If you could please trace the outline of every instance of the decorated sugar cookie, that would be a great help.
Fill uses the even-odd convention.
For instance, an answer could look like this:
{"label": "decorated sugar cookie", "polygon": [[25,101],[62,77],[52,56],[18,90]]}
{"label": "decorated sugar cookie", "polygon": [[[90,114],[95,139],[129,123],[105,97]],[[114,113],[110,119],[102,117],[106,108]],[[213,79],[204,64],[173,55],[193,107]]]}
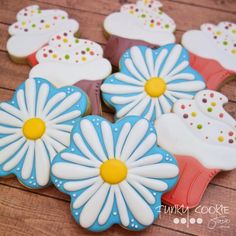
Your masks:
{"label": "decorated sugar cookie", "polygon": [[47,80],[35,78],[26,80],[16,91],[13,99],[8,102],[4,102],[0,103],[0,176],[6,176],[14,174],[22,184],[30,188],[39,188],[46,187],[50,182],[50,168],[52,160],[56,154],[66,148],[69,144],[69,139],[71,130],[76,120],[86,113],[88,108],[88,104],[87,97],[83,91],[75,87],[64,87],[60,89],[56,89]]}
{"label": "decorated sugar cookie", "polygon": [[57,155],[52,164],[52,181],[59,190],[71,196],[71,208],[73,216],[78,223],[83,227],[89,230],[96,231],[102,231],[107,229],[114,224],[118,224],[130,230],[141,230],[150,225],[158,218],[159,212],[158,210],[161,204],[160,198],[164,192],[169,191],[177,181],[179,171],[175,159],[168,153],[156,145],[156,135],[154,127],[145,119],[137,117],[128,117],[120,120],[116,123],[112,124],[103,118],[98,116],[88,116],[78,121],[71,134],[71,142],[69,148]]}
{"label": "decorated sugar cookie", "polygon": [[57,87],[68,85],[74,85],[78,86],[88,93],[92,103],[93,114],[101,114],[100,93],[100,86],[103,79],[110,75],[111,71],[111,65],[109,61],[103,58],[103,50],[100,45],[92,41],[74,37],[73,33],[64,31],[54,35],[50,40],[49,44],[38,51],[36,55],[36,58],[39,64],[32,68],[30,73],[30,77],[40,77],[45,78],[55,85]]}
{"label": "decorated sugar cookie", "polygon": [[182,43],[185,48],[190,52],[190,63],[192,67],[198,71],[204,78],[209,89],[217,89],[223,85],[226,80],[233,79],[236,72],[236,24],[230,22],[221,22],[217,25],[207,23],[202,25],[200,30],[191,30],[185,33],[182,38]]}
{"label": "decorated sugar cookie", "polygon": [[205,190],[208,184],[215,175],[221,170],[226,171],[236,168],[236,120],[228,114],[222,107],[228,100],[224,95],[214,91],[208,90],[204,90],[197,93],[193,100],[180,99],[174,105],[173,114],[165,114],[157,120],[155,125],[158,136],[158,143],[161,147],[166,149],[176,157],[180,167],[180,174],[181,178],[175,188],[170,192],[163,196],[163,200],[170,204],[183,205],[190,208],[195,207],[198,205]]}
{"label": "decorated sugar cookie", "polygon": [[112,75],[106,79],[101,88],[104,102],[116,110],[116,117],[119,118],[130,115],[136,115],[144,117],[149,120],[155,120],[163,114],[171,111],[173,103],[179,99],[184,98],[191,99],[196,92],[205,88],[205,85],[201,76],[189,66],[188,52],[183,47],[177,44],[171,44],[158,48],[160,49],[153,50],[144,46],[135,46],[125,52],[120,61],[121,71]]}
{"label": "decorated sugar cookie", "polygon": [[7,50],[11,57],[14,61],[19,63],[23,63],[27,62],[34,65],[35,63],[35,53],[43,46],[48,43],[49,39],[55,34],[63,30],[67,30],[73,32],[71,33],[75,33],[79,30],[79,25],[77,21],[68,18],[67,12],[58,9],[42,10],[37,5],[33,5],[25,8],[18,12],[17,17],[17,22],[16,22],[10,26],[8,31],[11,36],[7,43]]}
{"label": "decorated sugar cookie", "polygon": [[160,9],[162,5],[159,1],[153,0],[138,0],[136,4],[132,3],[121,6],[120,12],[116,12],[111,14],[105,18],[104,23],[104,28],[105,32],[109,35],[109,40],[105,48],[105,55],[111,62],[114,66],[118,66],[119,60],[122,54],[129,48],[135,45],[145,45],[153,48],[159,46],[175,42],[175,37],[173,33],[175,30],[176,26],[173,20],[166,14]]}

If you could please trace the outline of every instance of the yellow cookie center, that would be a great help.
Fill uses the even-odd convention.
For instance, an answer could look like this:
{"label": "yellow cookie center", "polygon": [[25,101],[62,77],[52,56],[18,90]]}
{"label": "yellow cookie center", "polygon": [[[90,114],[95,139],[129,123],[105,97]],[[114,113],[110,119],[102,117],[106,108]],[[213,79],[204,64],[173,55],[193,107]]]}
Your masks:
{"label": "yellow cookie center", "polygon": [[111,184],[117,184],[121,182],[126,178],[127,174],[127,169],[126,165],[122,161],[114,159],[110,159],[102,164],[100,167],[100,174],[103,180],[108,183]]}
{"label": "yellow cookie center", "polygon": [[36,140],[42,137],[46,129],[46,125],[45,125],[44,121],[39,118],[30,118],[32,119],[28,119],[24,124],[22,130],[23,128],[23,133],[26,138],[32,140]]}
{"label": "yellow cookie center", "polygon": [[153,77],[151,78],[146,82],[145,86],[145,90],[148,95],[152,97],[158,97],[164,94],[166,90],[166,85],[165,81],[161,78],[157,77]]}

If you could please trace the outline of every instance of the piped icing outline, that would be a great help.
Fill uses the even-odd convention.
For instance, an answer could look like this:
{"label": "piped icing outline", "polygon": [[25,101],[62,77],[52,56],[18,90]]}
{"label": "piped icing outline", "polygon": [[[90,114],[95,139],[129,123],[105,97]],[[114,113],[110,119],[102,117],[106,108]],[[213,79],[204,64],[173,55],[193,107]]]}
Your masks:
{"label": "piped icing outline", "polygon": [[198,56],[209,59],[213,59],[219,63],[226,69],[236,72],[236,25],[232,22],[223,21],[216,25],[208,23],[201,25],[200,30],[191,30],[184,33],[182,37],[182,43],[184,47],[192,53]]}
{"label": "piped icing outline", "polygon": [[[205,88],[205,84],[202,77],[194,70],[189,65],[189,59],[187,51],[180,45],[176,44],[170,44],[154,50],[144,46],[134,46],[127,50],[120,59],[120,72],[113,74],[106,79],[101,87],[102,95],[105,103],[112,107],[116,110],[116,118],[120,118],[129,115],[138,115],[146,118],[146,119],[154,121],[164,113],[170,113],[173,103],[180,98],[186,98],[191,99],[196,92]],[[145,90],[145,84],[153,77],[159,77],[166,83],[166,89],[164,93],[158,97],[151,97]]]}
{"label": "piped icing outline", "polygon": [[89,80],[94,81],[103,79],[110,75],[112,69],[109,61],[103,58],[103,51],[102,47],[98,44],[92,41],[85,39],[80,39],[74,36],[73,32],[66,31],[62,31],[54,35],[50,40],[48,45],[39,50],[36,54],[36,58],[39,64],[32,68],[30,72],[30,77],[42,77],[47,79],[56,86],[59,87],[67,85],[72,85],[82,80]]}
{"label": "piped icing outline", "polygon": [[7,43],[7,50],[11,56],[18,58],[25,58],[35,52],[47,43],[52,36],[58,32],[65,30],[71,31],[75,34],[79,29],[79,23],[73,19],[69,19],[67,12],[60,10],[54,9],[46,10],[42,10],[36,5],[32,5],[34,6],[29,6],[19,11],[17,15],[17,22],[14,23],[9,27],[8,31],[11,37],[9,39]]}
{"label": "piped icing outline", "polygon": [[[75,87],[65,87],[58,89],[53,86],[46,80],[38,78],[29,79],[20,85],[14,94],[13,98],[9,102],[0,102],[0,176],[7,176],[14,174],[22,184],[30,188],[42,188],[50,185],[50,168],[51,162],[56,154],[66,148],[69,144],[69,134],[74,124],[87,110],[88,106],[88,102],[86,94],[80,89]],[[27,122],[36,117],[41,120],[39,127],[43,123],[45,129],[42,133],[42,136],[35,139],[29,137],[24,129]],[[32,135],[32,123],[28,130],[28,135]]]}
{"label": "piped icing outline", "polygon": [[[178,174],[178,169],[176,160],[167,152],[159,148],[156,144],[156,133],[154,128],[151,123],[144,119],[135,116],[123,118],[113,124],[101,117],[97,116],[88,116],[79,120],[73,129],[71,135],[71,142],[69,147],[55,157],[52,167],[52,180],[57,189],[71,196],[71,206],[72,214],[78,224],[92,231],[104,231],[114,224],[118,224],[130,230],[141,230],[154,222],[157,218],[159,214],[158,210],[161,204],[161,197],[163,193],[173,187],[177,180]],[[129,168],[126,177],[120,182],[116,184],[109,184],[100,176],[101,172],[101,166],[108,161],[108,156],[110,160],[121,160]],[[127,180],[133,184],[128,183]]]}
{"label": "piped icing outline", "polygon": [[175,155],[180,155],[197,159],[204,167],[210,169],[231,170],[236,168],[236,121],[223,109],[223,105],[228,102],[228,99],[222,94],[218,92],[210,90],[203,90],[198,92],[193,100],[184,100],[184,99],[177,101],[174,105],[172,114],[165,114],[157,120],[155,126],[158,133],[158,142],[160,146]]}
{"label": "piped icing outline", "polygon": [[104,23],[104,28],[106,32],[110,35],[115,35],[124,38],[137,40],[141,40],[152,44],[161,46],[166,44],[175,42],[175,37],[173,33],[175,30],[176,26],[173,20],[159,8],[163,6],[159,1],[151,0],[140,0],[135,4],[125,4],[120,7],[120,12],[116,12],[111,14],[105,18]]}

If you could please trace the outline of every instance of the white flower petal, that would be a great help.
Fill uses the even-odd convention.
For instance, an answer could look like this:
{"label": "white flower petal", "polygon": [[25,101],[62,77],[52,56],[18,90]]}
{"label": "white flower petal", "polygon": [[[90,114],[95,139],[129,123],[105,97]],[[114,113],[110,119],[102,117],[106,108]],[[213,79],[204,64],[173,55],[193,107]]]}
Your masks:
{"label": "white flower petal", "polygon": [[40,88],[39,89],[37,102],[36,115],[38,117],[42,117],[43,115],[43,111],[48,98],[49,91],[49,87],[48,84],[44,83],[40,86]]}
{"label": "white flower petal", "polygon": [[153,223],[154,219],[154,215],[150,207],[149,206],[137,192],[125,181],[124,181],[119,184],[122,193],[124,197],[125,201],[134,217],[139,223],[145,226],[151,225]]}
{"label": "white flower petal", "polygon": [[179,172],[179,170],[177,166],[173,164],[167,163],[159,163],[157,164],[133,168],[129,170],[129,173],[134,174],[145,177],[152,178],[172,178],[177,176]]}
{"label": "white flower petal", "polygon": [[78,110],[73,110],[75,111],[68,112],[55,118],[50,121],[51,122],[55,124],[57,124],[69,121],[73,119],[78,118],[81,114],[82,113]]}
{"label": "white flower petal", "polygon": [[144,112],[151,100],[152,99],[148,96],[146,96],[146,97],[142,99],[142,101],[138,104],[131,110],[129,111],[127,115],[132,115],[141,116]]}
{"label": "white flower petal", "polygon": [[84,205],[96,192],[103,184],[103,182],[100,177],[97,182],[96,182],[91,186],[86,189],[83,193],[76,198],[73,204],[73,208],[76,209],[77,209]]}
{"label": "white flower petal", "polygon": [[24,179],[28,179],[30,176],[32,172],[34,160],[34,155],[35,145],[34,141],[28,141],[29,145],[28,151],[27,151],[23,165],[21,172],[22,178]]}
{"label": "white flower petal", "polygon": [[40,139],[38,139],[35,143],[35,161],[36,179],[38,184],[42,186],[44,186],[48,184],[50,177],[50,159],[48,155],[45,147],[42,140]]}
{"label": "white flower petal", "polygon": [[179,59],[182,49],[182,47],[178,44],[174,46],[169,53],[169,54],[166,60],[164,65],[163,66],[160,76],[162,78],[163,78],[167,75],[169,74],[169,73],[173,68],[176,64]]}
{"label": "white flower petal", "polygon": [[4,148],[0,151],[0,164],[2,164],[17,152],[22,145],[25,141],[25,139],[23,136],[22,138],[10,144]]}
{"label": "white flower petal", "polygon": [[131,124],[127,122],[127,123],[124,124],[120,132],[116,145],[115,157],[118,159],[120,158],[122,149],[123,149],[124,142],[125,142],[127,137],[129,133],[131,128]]}
{"label": "white flower petal", "polygon": [[162,49],[158,55],[156,59],[155,64],[154,73],[156,77],[157,75],[157,78],[160,74],[160,68],[162,64],[168,53],[168,50],[166,49]]}
{"label": "white flower petal", "polygon": [[120,188],[116,185],[114,185],[116,199],[117,205],[118,210],[120,219],[122,224],[125,226],[128,226],[130,222],[129,219],[129,217],[126,205],[123,197],[121,193]]}
{"label": "white flower petal", "polygon": [[128,178],[127,179],[128,183],[134,188],[135,188],[138,193],[150,204],[154,204],[155,202],[155,198],[151,192],[145,187],[130,177]]}
{"label": "white flower petal", "polygon": [[125,63],[126,66],[128,70],[132,75],[133,76],[139,80],[139,81],[144,82],[147,80],[141,76],[135,67],[132,60],[129,58],[127,58],[124,63]]}
{"label": "white flower petal", "polygon": [[22,159],[24,156],[29,146],[28,142],[25,142],[25,143],[15,154],[11,159],[4,164],[3,169],[5,171],[9,171],[16,167]]}
{"label": "white flower petal", "polygon": [[100,165],[101,163],[101,161],[99,160],[90,152],[79,133],[75,133],[73,137],[75,144],[80,151],[82,152],[85,157],[89,158],[92,162],[96,163],[96,165]]}
{"label": "white flower petal", "polygon": [[49,126],[53,129],[54,129],[70,133],[73,127],[74,126],[70,125],[58,124],[54,125],[53,124]]}
{"label": "white flower petal", "polygon": [[51,138],[52,137],[50,137],[46,135],[45,134],[42,138],[42,139],[46,145],[48,148],[48,146],[52,146],[56,151],[57,152],[59,152],[65,149],[66,147],[56,140]]}
{"label": "white flower petal", "polygon": [[35,111],[36,105],[36,83],[34,79],[27,79],[25,82],[25,96],[27,107],[28,113],[30,117],[35,117],[35,115],[36,109]]}
{"label": "white flower petal", "polygon": [[146,119],[150,120],[152,117],[154,112],[155,102],[156,104],[156,99],[151,98],[153,99],[151,99],[151,104],[147,113],[145,116]]}
{"label": "white flower petal", "polygon": [[52,138],[52,139],[56,140],[61,143],[65,146],[69,146],[70,142],[70,133],[69,133],[62,131],[50,128],[47,128],[46,134]]}
{"label": "white flower petal", "polygon": [[112,185],[110,188],[110,191],[105,203],[105,204],[99,216],[98,221],[99,224],[102,225],[106,223],[111,213],[114,202],[114,188]]}
{"label": "white flower petal", "polygon": [[51,111],[48,114],[47,118],[48,120],[52,120],[62,114],[68,110],[75,104],[79,101],[81,97],[81,93],[77,92],[76,92],[72,94],[71,95],[66,97],[60,104]]}
{"label": "white flower petal", "polygon": [[29,114],[27,110],[26,105],[25,99],[24,90],[20,89],[21,90],[18,90],[16,94],[17,100],[18,105],[20,110],[21,110],[22,114],[24,114],[24,117],[27,117],[27,119],[29,118]]}
{"label": "white flower petal", "polygon": [[167,190],[168,186],[165,182],[157,179],[153,179],[144,177],[137,175],[129,174],[127,178],[131,178],[138,182],[144,186],[148,188],[152,189],[156,191],[163,191]]}
{"label": "white flower petal", "polygon": [[163,158],[161,154],[153,154],[151,155],[142,157],[141,159],[131,162],[127,162],[126,164],[129,169],[136,167],[138,167],[154,164],[160,162],[162,159]]}
{"label": "white flower petal", "polygon": [[1,108],[6,112],[13,116],[14,116],[22,121],[26,119],[27,119],[21,111],[15,107],[7,103],[2,103],[0,104],[0,108]]}
{"label": "white flower petal", "polygon": [[150,77],[155,77],[154,68],[154,63],[152,50],[149,48],[147,48],[145,53],[147,66],[149,71]]}
{"label": "white flower petal", "polygon": [[15,117],[11,115],[10,114],[0,110],[0,124],[9,126],[14,127],[20,127],[20,129],[23,125],[23,122],[18,119]]}
{"label": "white flower petal", "polygon": [[191,92],[198,91],[205,88],[205,84],[201,81],[190,81],[186,82],[182,82],[173,84],[167,84],[167,90],[182,91],[187,92]]}
{"label": "white flower petal", "polygon": [[185,93],[170,91],[168,91],[169,93],[170,94],[177,98],[184,99],[192,99],[193,97],[193,95]]}
{"label": "white flower petal", "polygon": [[71,181],[64,183],[64,189],[68,191],[78,191],[84,188],[86,188],[94,184],[98,181],[100,177],[92,177],[94,178],[90,178],[85,180],[73,181]]}
{"label": "white flower petal", "polygon": [[124,145],[124,147],[121,154],[121,160],[126,161],[131,154],[135,149],[141,141],[145,135],[148,129],[149,125],[148,121],[144,119],[140,119],[142,120],[137,121],[132,128],[128,136]]}
{"label": "white flower petal", "polygon": [[133,162],[134,162],[140,158],[147,152],[156,144],[157,140],[157,138],[155,134],[153,132],[146,137],[145,138],[137,148],[128,159],[127,162],[127,164]]}
{"label": "white flower petal", "polygon": [[155,107],[156,115],[156,119],[160,117],[162,114],[162,113],[159,101],[160,100],[156,99]]}
{"label": "white flower petal", "polygon": [[167,83],[177,80],[181,79],[188,80],[194,80],[195,77],[194,74],[188,73],[179,73],[181,74],[177,74],[173,76],[168,76],[164,77],[165,82]]}
{"label": "white flower petal", "polygon": [[175,67],[168,75],[168,77],[173,76],[182,71],[188,66],[189,66],[189,62],[187,61],[183,61]]}
{"label": "white flower petal", "polygon": [[143,86],[144,84],[144,82],[141,82],[135,78],[129,76],[119,72],[117,73],[115,73],[114,76],[116,79],[122,82],[131,84],[139,86]]}
{"label": "white flower petal", "polygon": [[86,119],[85,119],[80,122],[80,128],[84,137],[86,141],[94,152],[100,159],[101,160],[105,162],[107,159],[106,155],[105,154],[102,146],[99,139],[97,132],[92,123],[92,122]]}
{"label": "white flower petal", "polygon": [[132,59],[135,66],[142,75],[147,79],[151,78],[150,77],[150,75],[147,69],[147,66],[142,54],[142,53],[139,47],[135,46],[130,48],[130,54]]}
{"label": "white flower petal", "polygon": [[170,112],[172,107],[171,106],[169,102],[167,100],[164,95],[163,95],[159,97],[159,101],[162,109],[164,113],[169,113]]}
{"label": "white flower petal", "polygon": [[48,100],[46,105],[43,110],[43,115],[46,116],[56,104],[58,104],[66,97],[66,93],[65,92],[61,92],[59,93],[58,93],[54,96],[49,99],[51,100]]}
{"label": "white flower petal", "polygon": [[169,100],[174,103],[178,100],[173,96],[172,95],[169,91],[168,91],[166,91],[164,95],[169,99],[171,99]]}
{"label": "white flower petal", "polygon": [[144,96],[143,93],[141,94],[130,96],[113,96],[111,99],[111,101],[115,104],[121,105],[136,101]]}
{"label": "white flower petal", "polygon": [[103,93],[114,94],[125,94],[136,93],[140,93],[144,91],[144,87],[142,86],[143,87],[131,85],[112,84],[105,83],[106,84],[102,84],[101,89]]}
{"label": "white flower petal", "polygon": [[16,133],[21,129],[17,128],[13,128],[5,126],[0,125],[0,134],[12,134]]}
{"label": "white flower petal", "polygon": [[8,145],[13,142],[14,142],[20,138],[22,137],[22,133],[18,131],[19,132],[9,135],[5,136],[1,138],[0,139],[0,147],[2,147]]}
{"label": "white flower petal", "polygon": [[122,107],[116,114],[117,118],[120,118],[124,116],[132,109],[143,99],[147,96],[146,95],[145,93],[141,93],[134,101]]}
{"label": "white flower petal", "polygon": [[109,159],[112,158],[114,158],[114,149],[113,136],[110,124],[106,121],[102,121],[101,124],[101,129],[104,143],[107,153]]}
{"label": "white flower petal", "polygon": [[106,199],[110,186],[109,184],[105,183],[98,189],[98,190],[89,200],[85,205],[82,210],[80,214],[80,225],[85,228],[88,228],[93,225],[97,218],[99,214]]}
{"label": "white flower petal", "polygon": [[65,153],[65,152],[61,154],[61,158],[67,161],[72,162],[75,164],[91,167],[98,167],[100,166],[96,164],[98,163],[95,163],[88,159],[84,157],[80,156],[76,154],[70,153]]}
{"label": "white flower petal", "polygon": [[79,164],[67,163],[55,163],[52,168],[52,173],[58,178],[69,180],[75,180],[89,178],[94,177],[99,175],[100,171],[98,168],[89,167],[83,166],[77,165]]}

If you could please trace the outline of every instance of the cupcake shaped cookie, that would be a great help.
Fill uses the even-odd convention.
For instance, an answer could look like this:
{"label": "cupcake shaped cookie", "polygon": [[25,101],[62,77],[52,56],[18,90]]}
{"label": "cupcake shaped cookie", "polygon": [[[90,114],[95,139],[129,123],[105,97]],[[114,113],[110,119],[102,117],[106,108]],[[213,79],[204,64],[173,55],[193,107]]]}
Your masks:
{"label": "cupcake shaped cookie", "polygon": [[171,112],[173,103],[182,98],[192,99],[196,92],[205,88],[205,84],[202,77],[194,70],[189,65],[189,60],[187,51],[180,45],[176,44],[170,44],[154,50],[144,46],[134,46],[126,51],[121,58],[120,63],[120,72],[112,74],[104,82],[101,87],[103,98],[106,104],[116,110],[116,118],[121,118],[125,116],[134,115],[142,116],[149,120],[153,121],[160,117],[162,114]]}
{"label": "cupcake shaped cookie", "polygon": [[115,67],[118,67],[120,57],[127,49],[135,45],[145,45],[153,48],[167,44],[175,42],[175,37],[173,33],[175,30],[176,26],[173,20],[159,8],[163,6],[159,1],[151,0],[140,0],[135,4],[125,4],[121,7],[120,12],[116,12],[111,14],[105,18],[104,23],[104,29],[106,33],[109,37],[109,40],[105,48],[105,57],[107,57]]}
{"label": "cupcake shaped cookie", "polygon": [[104,78],[110,75],[111,71],[111,65],[109,61],[103,58],[103,48],[98,44],[89,40],[81,39],[74,37],[73,33],[66,31],[62,31],[62,32],[55,34],[50,40],[48,45],[39,50],[36,54],[36,59],[39,64],[33,67],[30,73],[30,77],[40,77],[45,78],[57,87],[61,87],[67,85],[74,85],[81,88],[89,95],[92,105],[92,110],[93,114],[101,114],[100,93],[100,86]]}
{"label": "cupcake shaped cookie", "polygon": [[70,133],[74,124],[78,118],[87,113],[88,109],[88,104],[87,97],[83,91],[75,87],[65,87],[58,89],[54,88],[47,80],[35,78],[26,80],[16,91],[14,97],[10,101],[0,103],[0,177],[4,176],[15,175],[21,183],[30,188],[42,188],[50,185],[50,171],[51,163],[57,153],[68,147],[69,141]]}
{"label": "cupcake shaped cookie", "polygon": [[225,81],[235,78],[236,68],[236,24],[229,22],[221,22],[217,25],[207,23],[201,26],[200,30],[191,30],[185,33],[182,38],[182,43],[185,48],[190,52],[190,62],[191,66],[199,72],[204,78],[206,82],[208,88],[213,90],[217,89],[223,85]]}
{"label": "cupcake shaped cookie", "polygon": [[173,187],[177,180],[179,171],[176,161],[169,153],[160,148],[156,144],[156,133],[154,128],[151,123],[144,119],[137,117],[127,117],[118,121],[113,124],[101,117],[97,116],[89,116],[80,119],[72,130],[70,146],[65,150],[56,156],[52,165],[52,181],[59,190],[67,194],[71,197],[71,210],[74,218],[78,224],[87,229],[93,231],[103,231],[115,224],[119,224],[127,229],[136,231],[141,230],[155,222],[159,214],[158,210],[161,205],[161,197],[164,192],[168,191]]}
{"label": "cupcake shaped cookie", "polygon": [[77,21],[68,18],[68,14],[64,11],[55,9],[47,10],[40,10],[39,6],[33,5],[34,6],[29,6],[19,11],[17,15],[17,22],[16,22],[10,26],[8,31],[11,37],[9,39],[7,43],[7,50],[10,56],[15,62],[20,63],[28,63],[35,65],[35,53],[43,46],[48,43],[49,39],[55,34],[63,30],[67,30],[74,33],[78,31],[79,25]]}
{"label": "cupcake shaped cookie", "polygon": [[236,121],[222,107],[228,100],[225,96],[215,91],[207,90],[203,90],[196,94],[194,100],[187,100],[183,99],[176,102],[173,108],[173,113],[164,115],[156,121],[156,130],[158,134],[158,144],[167,150],[175,156],[180,167],[180,178],[178,183],[174,189],[163,197],[164,202],[171,204],[183,205],[190,208],[196,207],[199,203],[208,184],[215,175],[220,171],[226,171],[236,168]]}

